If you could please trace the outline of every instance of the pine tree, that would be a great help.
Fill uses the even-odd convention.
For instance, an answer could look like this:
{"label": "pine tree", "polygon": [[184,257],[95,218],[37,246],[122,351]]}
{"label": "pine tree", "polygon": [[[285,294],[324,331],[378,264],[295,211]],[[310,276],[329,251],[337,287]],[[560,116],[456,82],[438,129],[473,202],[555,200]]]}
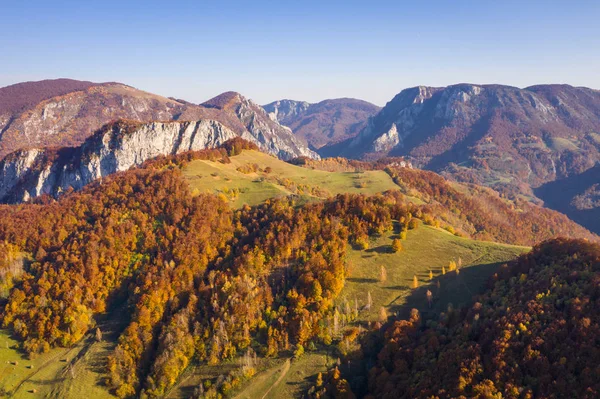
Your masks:
{"label": "pine tree", "polygon": [[385,283],[387,279],[387,272],[384,266],[382,265],[380,269],[380,281],[381,283]]}
{"label": "pine tree", "polygon": [[412,288],[415,289],[416,289],[420,286],[419,285],[418,279],[416,275],[414,275],[413,280]]}
{"label": "pine tree", "polygon": [[379,320],[382,322],[388,321],[387,320],[388,317],[386,309],[384,307],[380,307],[379,314]]}

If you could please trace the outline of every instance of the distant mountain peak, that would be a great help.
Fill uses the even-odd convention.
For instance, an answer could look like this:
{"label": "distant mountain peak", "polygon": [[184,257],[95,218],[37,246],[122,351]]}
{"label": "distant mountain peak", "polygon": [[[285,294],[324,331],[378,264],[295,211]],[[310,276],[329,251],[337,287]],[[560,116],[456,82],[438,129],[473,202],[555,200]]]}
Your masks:
{"label": "distant mountain peak", "polygon": [[351,98],[340,98],[336,99],[329,99],[313,104],[304,101],[288,100],[290,99],[279,100],[263,106],[270,118],[286,126],[290,127],[295,134],[308,142],[314,148],[319,148],[329,143],[336,142],[356,135],[367,122],[370,116],[374,115],[380,108],[368,102]]}
{"label": "distant mountain peak", "polygon": [[228,91],[221,94],[212,98],[201,104],[202,106],[210,108],[214,108],[228,110],[230,109],[240,102],[246,100],[240,93],[232,91]]}

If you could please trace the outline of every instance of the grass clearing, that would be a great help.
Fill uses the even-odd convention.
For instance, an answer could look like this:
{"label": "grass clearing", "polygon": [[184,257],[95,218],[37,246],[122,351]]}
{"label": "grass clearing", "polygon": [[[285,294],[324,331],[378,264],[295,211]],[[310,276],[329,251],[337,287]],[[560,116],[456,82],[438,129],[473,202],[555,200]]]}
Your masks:
{"label": "grass clearing", "polygon": [[573,141],[566,138],[557,137],[554,137],[550,138],[550,147],[557,151],[579,151],[580,149],[579,148]]}
{"label": "grass clearing", "polygon": [[[368,195],[399,188],[385,171],[343,172],[328,172],[301,167],[284,162],[272,156],[256,151],[247,150],[238,155],[230,157],[232,163],[228,164],[204,160],[196,160],[189,163],[183,171],[193,191],[199,193],[222,193],[230,198],[233,207],[240,207],[244,204],[255,205],[259,204],[270,198],[295,194],[299,195],[308,201],[324,198],[342,193],[363,193]],[[242,168],[256,163],[261,170],[245,174],[237,169]],[[265,168],[272,168],[270,173],[265,172]],[[283,179],[288,180],[286,185],[281,184]]]}
{"label": "grass clearing", "polygon": [[107,357],[115,347],[118,333],[123,328],[123,320],[118,318],[119,312],[115,311],[115,316],[99,322],[100,327],[104,331],[102,341],[96,341],[94,333],[90,333],[81,341],[70,348],[55,348],[44,354],[39,355],[30,360],[19,348],[19,342],[12,338],[8,330],[0,330],[0,397],[21,398],[44,397],[50,397],[70,399],[88,398],[101,399],[115,398],[105,386]]}
{"label": "grass clearing", "polygon": [[[389,314],[397,312],[403,313],[415,306],[422,311],[428,310],[424,287],[429,286],[434,296],[434,305],[445,308],[449,302],[457,306],[470,300],[474,293],[478,292],[499,264],[506,262],[529,250],[528,247],[513,246],[472,240],[455,236],[443,230],[421,224],[417,229],[408,231],[407,239],[402,241],[403,250],[394,254],[390,250],[392,240],[397,235],[390,233],[370,240],[370,249],[363,251],[351,249],[348,254],[348,277],[344,288],[338,300],[338,304],[348,301],[352,304],[357,300],[360,308],[367,304],[367,293],[371,293],[372,303],[371,310],[360,312],[360,319],[364,321],[378,321],[380,307],[384,307]],[[451,260],[458,261],[459,257],[462,261],[462,267],[459,274],[447,270]],[[408,297],[414,294],[413,283],[415,275],[423,295],[422,300]],[[381,281],[381,267],[385,267],[387,278]],[[442,267],[446,268],[446,275],[442,276]],[[431,270],[433,281],[428,277]],[[440,290],[436,287],[440,280]]]}

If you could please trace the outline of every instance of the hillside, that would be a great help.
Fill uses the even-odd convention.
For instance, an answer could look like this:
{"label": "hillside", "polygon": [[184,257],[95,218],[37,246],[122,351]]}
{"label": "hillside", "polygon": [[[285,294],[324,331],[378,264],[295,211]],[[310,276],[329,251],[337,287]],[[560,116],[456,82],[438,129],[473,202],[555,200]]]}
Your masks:
{"label": "hillside", "polygon": [[230,163],[222,163],[215,160],[195,160],[186,164],[183,173],[194,193],[224,194],[236,208],[246,204],[253,206],[261,203],[270,198],[282,197],[290,195],[299,196],[298,200],[313,201],[345,193],[351,193],[371,195],[398,188],[389,175],[382,170],[364,171],[359,173],[353,172],[329,172],[295,166],[258,151],[248,150],[230,158]]}
{"label": "hillside", "polygon": [[511,196],[523,196],[535,200],[533,189],[549,182],[577,175],[587,170],[600,161],[600,92],[592,89],[562,85],[542,85],[521,89],[507,86],[461,84],[439,88],[421,86],[403,90],[382,109],[356,137],[320,150],[321,155],[370,159],[387,155],[408,156],[416,165],[442,173],[454,179],[492,187]]}
{"label": "hillside", "polygon": [[270,120],[263,109],[236,93],[238,108],[225,110],[207,106],[195,105],[185,101],[168,98],[142,91],[120,83],[94,83],[63,79],[17,84],[0,89],[0,159],[8,154],[20,149],[79,146],[95,132],[107,124],[122,119],[139,122],[216,120],[240,136],[254,137],[263,149],[286,159],[301,156],[317,156],[293,136],[289,130]]}
{"label": "hillside", "polygon": [[[484,294],[475,297],[471,306],[463,311],[449,309],[432,320],[425,322],[417,310],[412,312],[410,319],[393,322],[384,329],[382,336],[383,346],[377,355],[376,365],[368,371],[368,383],[363,385],[356,377],[349,380],[356,392],[384,398],[429,398],[434,397],[457,398],[469,397],[486,398],[498,397],[517,398],[531,397],[544,398],[566,397],[595,398],[600,392],[595,358],[600,355],[597,344],[600,322],[597,306],[600,246],[582,241],[564,239],[545,242],[535,247],[532,252],[501,268]],[[331,384],[330,391],[321,397],[335,397],[336,384]]]}
{"label": "hillside", "polygon": [[318,149],[326,145],[347,139],[356,136],[366,125],[369,118],[378,112],[380,108],[370,103],[361,100],[345,98],[326,100],[312,104],[305,102],[286,100],[276,101],[263,106],[271,118],[292,129],[295,135],[300,137],[307,141],[312,148]]}
{"label": "hillside", "polygon": [[[0,206],[0,277],[3,289],[0,301],[4,346],[0,354],[6,365],[0,387],[6,395],[48,394],[73,398],[85,391],[121,396],[177,397],[229,395],[265,391],[265,383],[276,395],[297,396],[336,358],[354,348],[368,322],[413,306],[426,307],[426,301],[411,299],[411,280],[424,285],[449,269],[451,261],[458,262],[463,278],[443,284],[435,295],[436,305],[450,301],[462,303],[503,263],[528,249],[470,239],[475,238],[525,244],[559,234],[566,228],[573,236],[597,238],[554,212],[537,208],[516,208],[495,204],[491,190],[451,184],[433,173],[399,168],[376,169],[377,163],[352,172],[327,172],[289,164],[257,151],[257,145],[235,138],[216,148],[158,157],[147,161],[141,167],[118,172],[52,201]],[[496,206],[490,217],[477,216],[481,211],[473,196]],[[264,188],[295,195],[274,199]],[[519,225],[503,224],[502,219],[519,217]],[[231,186],[225,190],[213,183],[221,180]]]}

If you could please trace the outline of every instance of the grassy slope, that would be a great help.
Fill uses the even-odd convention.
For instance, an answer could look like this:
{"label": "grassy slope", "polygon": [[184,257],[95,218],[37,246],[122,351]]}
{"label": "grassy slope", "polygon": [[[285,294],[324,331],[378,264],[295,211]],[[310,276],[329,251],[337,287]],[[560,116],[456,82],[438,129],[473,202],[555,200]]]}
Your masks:
{"label": "grassy slope", "polygon": [[104,385],[107,356],[114,350],[118,332],[123,329],[125,320],[122,316],[120,311],[114,311],[112,317],[101,317],[97,324],[103,332],[102,342],[96,341],[94,332],[87,335],[82,341],[70,348],[55,348],[44,354],[30,359],[22,352],[18,350],[18,341],[11,338],[7,330],[0,330],[0,397],[22,398],[41,397],[49,397],[69,399],[76,399],[88,397],[96,399],[113,398]]}
{"label": "grassy slope", "polygon": [[[398,188],[384,171],[348,172],[329,172],[309,169],[289,164],[269,155],[255,151],[245,151],[240,154],[232,157],[230,164],[201,160],[191,161],[184,170],[184,174],[190,183],[191,187],[199,193],[213,193],[236,189],[241,191],[240,195],[232,200],[232,206],[239,207],[245,203],[249,205],[256,205],[269,198],[293,194],[290,190],[276,182],[277,178],[287,178],[295,183],[323,189],[330,195],[335,195],[339,193],[359,193],[372,194]],[[272,167],[272,173],[261,172],[245,174],[238,171],[238,167],[255,163],[263,170],[267,167]],[[303,194],[308,200],[316,198],[308,194]],[[264,181],[256,181],[263,177]],[[360,188],[361,184],[365,187]]]}

